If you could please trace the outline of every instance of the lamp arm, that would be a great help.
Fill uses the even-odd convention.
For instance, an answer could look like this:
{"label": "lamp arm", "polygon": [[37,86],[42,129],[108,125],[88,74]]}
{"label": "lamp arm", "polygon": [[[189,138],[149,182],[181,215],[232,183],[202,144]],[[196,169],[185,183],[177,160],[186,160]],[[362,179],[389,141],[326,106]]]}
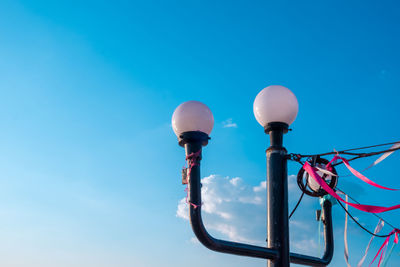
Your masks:
{"label": "lamp arm", "polygon": [[320,220],[323,220],[324,228],[324,232],[325,248],[324,255],[320,258],[293,253],[290,253],[290,262],[292,263],[305,265],[316,266],[327,266],[331,261],[333,257],[334,247],[333,231],[332,222],[332,204],[329,200],[325,200],[322,205],[323,215]]}
{"label": "lamp arm", "polygon": [[219,252],[238,255],[247,256],[266,259],[274,259],[277,255],[277,251],[269,248],[257,246],[234,242],[226,241],[214,238],[206,230],[202,221],[200,207],[194,208],[192,205],[190,208],[190,220],[193,231],[200,242],[206,247],[212,250]]}
{"label": "lamp arm", "polygon": [[[206,247],[212,250],[219,252],[266,259],[272,259],[276,258],[278,252],[274,249],[240,243],[221,240],[213,237],[206,230],[201,217],[201,194],[200,171],[200,166],[197,164],[191,168],[188,186],[189,186],[189,200],[193,205],[189,205],[189,217],[192,228],[198,240]],[[202,144],[193,142],[185,144],[186,154],[189,155],[198,152],[201,148]]]}
{"label": "lamp arm", "polygon": [[[197,238],[205,247],[218,252],[274,260],[278,255],[278,251],[274,249],[234,242],[226,241],[214,238],[207,231],[203,223],[201,215],[201,207],[202,203],[201,198],[200,165],[199,163],[191,167],[190,175],[188,178],[189,194],[188,201],[195,205],[189,205],[189,217],[192,228]],[[325,200],[322,207],[323,213],[324,234],[325,246],[325,251],[323,257],[319,258],[295,253],[290,253],[290,262],[298,264],[314,266],[326,266],[332,261],[334,247],[332,221],[332,205],[329,200]],[[201,150],[203,143],[201,142],[195,142],[185,142],[183,145],[186,151],[186,156]],[[198,158],[201,159],[201,153]]]}

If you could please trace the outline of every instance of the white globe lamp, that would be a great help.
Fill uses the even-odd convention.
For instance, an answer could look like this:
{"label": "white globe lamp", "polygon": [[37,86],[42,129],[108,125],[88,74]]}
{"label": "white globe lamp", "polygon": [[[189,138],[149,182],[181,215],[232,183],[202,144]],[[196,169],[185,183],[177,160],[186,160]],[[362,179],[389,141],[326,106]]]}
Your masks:
{"label": "white globe lamp", "polygon": [[296,96],[287,88],[283,86],[277,85],[272,85],[267,87],[260,91],[256,97],[254,102],[253,107],[254,114],[256,119],[259,123],[268,132],[269,127],[274,124],[279,124],[284,125],[287,131],[288,126],[293,123],[296,118],[298,111],[298,102]]}
{"label": "white globe lamp", "polygon": [[208,141],[208,136],[211,132],[213,128],[214,122],[214,118],[212,113],[210,109],[204,104],[198,101],[188,101],[179,105],[175,110],[172,117],[172,128],[178,139],[182,139],[182,135],[190,133],[190,136],[199,135],[204,136],[206,135]]}

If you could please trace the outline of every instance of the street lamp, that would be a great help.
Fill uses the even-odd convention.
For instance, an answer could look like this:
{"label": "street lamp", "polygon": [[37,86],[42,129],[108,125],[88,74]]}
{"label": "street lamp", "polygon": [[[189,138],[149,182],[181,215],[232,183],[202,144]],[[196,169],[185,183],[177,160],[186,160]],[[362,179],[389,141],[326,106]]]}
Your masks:
{"label": "street lamp", "polygon": [[267,150],[267,236],[268,246],[264,247],[216,239],[207,232],[204,226],[201,215],[201,195],[200,166],[202,147],[208,144],[209,137],[214,121],[212,113],[207,106],[197,101],[188,101],[177,107],[172,118],[172,127],[179,140],[179,144],[185,148],[187,162],[189,167],[185,173],[183,181],[188,184],[189,217],[192,228],[199,241],[209,249],[220,252],[252,257],[268,259],[268,267],[286,267],[292,263],[315,266],[325,266],[329,264],[333,255],[333,237],[331,209],[332,205],[329,200],[325,200],[322,205],[322,219],[324,226],[325,251],[322,258],[313,257],[290,252],[289,247],[288,191],[287,180],[287,152],[283,145],[283,135],[288,132],[289,125],[295,120],[298,110],[298,103],[294,94],[288,89],[282,86],[274,85],[265,88],[258,94],[254,102],[254,113],[257,120],[264,128],[265,132],[270,135],[270,146]]}

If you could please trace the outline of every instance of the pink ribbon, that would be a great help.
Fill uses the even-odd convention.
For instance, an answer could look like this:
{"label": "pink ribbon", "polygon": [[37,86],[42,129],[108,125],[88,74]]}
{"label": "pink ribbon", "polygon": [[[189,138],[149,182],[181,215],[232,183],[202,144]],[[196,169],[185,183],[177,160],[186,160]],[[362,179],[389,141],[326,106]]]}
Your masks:
{"label": "pink ribbon", "polygon": [[187,203],[193,206],[195,209],[201,205],[197,205],[189,201],[188,202],[189,189],[187,185],[184,191],[186,192],[186,200],[185,198],[186,203]]}
{"label": "pink ribbon", "polygon": [[378,188],[389,190],[400,190],[398,189],[394,189],[382,186],[374,182],[366,177],[356,170],[350,166],[348,161],[344,158],[337,155],[335,155],[331,161],[326,165],[326,169],[329,170],[331,170],[331,164],[338,159],[341,159],[345,165],[350,171],[350,172],[358,178],[367,183]]}
{"label": "pink ribbon", "polygon": [[[396,151],[394,150],[390,151],[389,151],[385,153],[380,157],[373,163],[365,169],[365,170],[370,168],[380,163],[381,162],[393,153]],[[397,143],[390,147],[390,149],[395,149],[400,148],[400,142]]]}
{"label": "pink ribbon", "polygon": [[198,151],[194,153],[192,153],[187,156],[186,155],[186,160],[188,160],[188,170],[187,175],[190,180],[190,177],[191,171],[193,167],[199,165],[197,162],[197,159],[201,153],[201,150]]}
{"label": "pink ribbon", "polygon": [[[357,265],[357,267],[362,267],[362,265],[366,258],[371,244],[375,236],[371,236],[371,237],[368,243],[363,256]],[[374,230],[374,234],[378,234],[382,229],[384,226],[384,221],[383,221],[380,219]],[[347,214],[346,215],[347,217]]]}
{"label": "pink ribbon", "polygon": [[[191,171],[194,166],[198,166],[197,160],[201,153],[201,150],[197,151],[197,152],[189,154],[186,158],[187,161],[188,159],[188,168],[187,175],[188,179],[190,179]],[[188,184],[185,189],[186,195],[186,203],[187,203],[193,206],[195,209],[201,205],[197,205],[189,201],[188,202],[189,190]]]}
{"label": "pink ribbon", "polygon": [[381,263],[383,257],[386,251],[386,249],[390,240],[391,235],[395,235],[394,239],[394,243],[396,243],[396,245],[399,241],[399,238],[400,230],[395,228],[390,232],[388,238],[387,236],[384,242],[378,251],[376,255],[372,261],[369,265],[370,267],[374,261],[375,261],[379,254],[380,254],[379,262],[377,267],[379,267]]}
{"label": "pink ribbon", "polygon": [[[348,220],[348,216],[347,211],[345,217],[344,235],[344,256],[346,263],[348,267],[352,267],[351,266],[349,263],[349,258],[348,243],[347,236]],[[346,193],[345,198],[346,196],[346,201],[348,200],[348,196]],[[348,210],[348,204],[346,204],[346,210]]]}
{"label": "pink ribbon", "polygon": [[362,211],[373,213],[379,213],[388,211],[400,208],[400,205],[396,205],[391,207],[385,207],[369,205],[357,204],[345,201],[330,187],[328,186],[324,180],[320,177],[316,171],[316,169],[311,166],[307,161],[303,166],[303,167],[308,174],[328,193],[334,197],[334,198]]}

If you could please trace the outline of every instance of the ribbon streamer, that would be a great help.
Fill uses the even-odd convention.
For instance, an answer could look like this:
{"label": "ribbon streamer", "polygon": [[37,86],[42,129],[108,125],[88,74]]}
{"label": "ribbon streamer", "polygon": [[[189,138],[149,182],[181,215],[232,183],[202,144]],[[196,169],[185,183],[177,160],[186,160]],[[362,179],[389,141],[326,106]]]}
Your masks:
{"label": "ribbon streamer", "polygon": [[187,175],[190,180],[190,177],[191,171],[194,166],[198,166],[197,159],[201,153],[201,150],[200,150],[195,153],[193,153],[189,154],[186,158],[187,161],[188,159],[188,170]]}
{"label": "ribbon streamer", "polygon": [[[365,170],[370,168],[378,164],[389,156],[396,151],[394,150],[392,151],[390,151],[385,153],[369,166],[365,169]],[[400,143],[398,143],[394,144],[394,145],[389,148],[391,149],[395,149],[400,148]]]}
{"label": "ribbon streamer", "polygon": [[317,166],[314,167],[317,169],[322,173],[330,176],[339,176],[325,169],[321,168]]}
{"label": "ribbon streamer", "polygon": [[[365,252],[363,256],[357,265],[357,267],[362,267],[362,265],[364,262],[368,253],[370,246],[375,236],[372,236],[369,241],[367,247],[366,246]],[[380,219],[379,219],[378,223],[375,228],[374,230],[374,234],[378,234],[382,229],[384,226],[384,221]]]}
{"label": "ribbon streamer", "polygon": [[367,183],[375,187],[388,190],[400,190],[398,189],[394,189],[382,186],[374,182],[366,177],[356,170],[350,166],[348,161],[344,158],[337,155],[335,155],[331,161],[326,165],[326,169],[329,170],[331,169],[331,164],[338,159],[341,159],[345,165],[350,171],[350,172],[358,178]]}
{"label": "ribbon streamer", "polygon": [[[349,259],[348,244],[347,237],[348,219],[348,215],[346,212],[345,218],[344,235],[344,256],[346,263],[348,267],[351,267],[348,260]],[[346,201],[348,201],[348,197],[347,194],[345,195]],[[346,210],[348,210],[348,205],[346,202]]]}
{"label": "ribbon streamer", "polygon": [[307,161],[303,166],[305,170],[324,190],[336,199],[345,203],[355,208],[366,212],[375,213],[379,213],[388,211],[400,208],[400,204],[398,205],[393,206],[389,207],[385,207],[369,205],[357,204],[345,201],[331,188],[327,185],[325,181],[320,177],[316,171],[316,169],[312,167],[311,166]]}
{"label": "ribbon streamer", "polygon": [[[186,158],[187,161],[188,159],[188,166],[187,175],[188,179],[190,179],[191,171],[194,166],[198,166],[197,160],[201,153],[201,150],[200,150],[195,153],[193,153],[189,154]],[[193,206],[195,209],[202,205],[197,205],[189,201],[188,202],[189,190],[188,184],[185,189],[186,195],[186,203],[187,203]]]}
{"label": "ribbon streamer", "polygon": [[391,248],[390,248],[389,252],[387,256],[384,260],[382,266],[382,267],[386,267],[388,261],[390,257],[391,256],[395,246],[398,244],[394,243],[393,243]]}
{"label": "ribbon streamer", "polygon": [[184,191],[186,192],[186,197],[185,199],[186,203],[187,203],[193,206],[195,209],[201,205],[197,205],[189,201],[188,200],[189,194],[189,190],[188,185],[187,185]]}
{"label": "ribbon streamer", "polygon": [[389,234],[388,238],[387,236],[384,242],[378,251],[376,255],[372,261],[369,266],[371,266],[378,256],[380,255],[379,261],[377,267],[380,267],[381,263],[387,248],[388,244],[390,240],[391,235],[394,235],[394,241],[393,241],[396,245],[399,241],[399,237],[400,231],[399,229],[393,229]]}

